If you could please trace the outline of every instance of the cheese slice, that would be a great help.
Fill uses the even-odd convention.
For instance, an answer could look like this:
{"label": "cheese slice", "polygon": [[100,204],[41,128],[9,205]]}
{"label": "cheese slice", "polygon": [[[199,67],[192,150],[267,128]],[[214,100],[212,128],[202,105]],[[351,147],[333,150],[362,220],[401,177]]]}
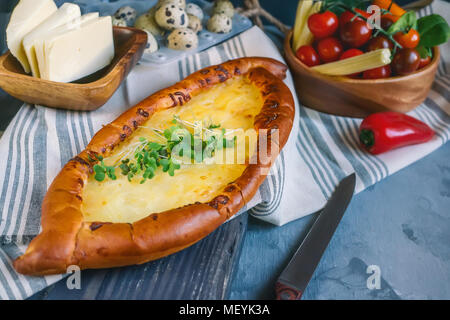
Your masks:
{"label": "cheese slice", "polygon": [[18,60],[26,73],[30,73],[30,67],[22,42],[25,36],[42,22],[55,12],[58,10],[53,0],[21,0],[14,9],[11,16],[9,23],[6,30],[7,44],[10,51]]}
{"label": "cheese slice", "polygon": [[35,49],[35,42],[41,41],[57,27],[67,23],[81,16],[81,12],[78,5],[69,3],[65,3],[56,11],[29,33],[25,37],[23,40],[23,46],[31,69],[32,75],[36,77],[40,77],[37,59]]}
{"label": "cheese slice", "polygon": [[81,27],[92,21],[96,20],[99,16],[99,12],[92,12],[94,13],[89,13],[82,16],[74,19],[70,21],[51,30],[43,36],[36,39],[34,45],[35,53],[39,71],[41,78],[45,79],[49,79],[48,72],[48,66],[46,61],[45,50],[45,41],[51,38],[55,38],[61,35],[65,34],[70,31]]}
{"label": "cheese slice", "polygon": [[[116,169],[117,180],[106,179],[100,183],[91,175],[83,191],[82,211],[85,221],[114,222],[122,222],[131,223],[147,216],[152,213],[157,213],[197,202],[206,202],[211,200],[221,192],[229,182],[233,181],[240,177],[247,166],[245,163],[207,163],[203,162],[198,164],[182,164],[180,169],[172,176],[158,168],[153,178],[140,185],[140,177],[135,177],[131,182]],[[220,124],[222,128],[229,130],[253,130],[254,117],[260,112],[263,102],[260,90],[245,77],[241,76],[231,79],[195,96],[185,105],[167,109],[157,112],[126,141],[115,148],[113,154],[104,159],[105,165],[115,165],[119,163],[124,154],[132,154],[140,137],[144,137],[151,141],[160,142],[152,129],[163,129],[171,126],[174,115],[178,116],[181,120],[190,122],[199,121],[206,121],[212,124]],[[228,148],[232,153],[234,148]]]}
{"label": "cheese slice", "polygon": [[76,27],[66,32],[59,34],[55,34],[46,38],[43,45],[46,68],[45,72],[40,74],[42,79],[60,82],[70,82],[87,76],[107,66],[112,60],[114,56],[114,52],[113,31],[111,17],[107,16],[83,23]]}

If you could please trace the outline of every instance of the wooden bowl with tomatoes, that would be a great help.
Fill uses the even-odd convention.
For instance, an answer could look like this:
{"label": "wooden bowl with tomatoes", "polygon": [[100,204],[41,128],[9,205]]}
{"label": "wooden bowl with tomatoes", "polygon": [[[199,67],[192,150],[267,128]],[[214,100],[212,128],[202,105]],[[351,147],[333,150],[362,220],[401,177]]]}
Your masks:
{"label": "wooden bowl with tomatoes", "polygon": [[[341,30],[343,24],[339,24],[334,30],[324,31],[320,38],[312,31],[314,35],[311,45],[306,45],[300,53],[293,50],[293,36],[294,31],[290,31],[285,38],[284,49],[286,60],[292,72],[299,100],[303,105],[322,112],[343,116],[363,118],[372,113],[384,111],[409,112],[425,100],[433,83],[438,66],[440,57],[438,46],[431,47],[432,57],[422,63],[424,59],[420,58],[420,66],[416,63],[413,70],[407,70],[410,57],[416,55],[416,50],[404,47],[396,50],[392,60],[386,65],[355,74],[347,75],[330,75],[316,71],[316,65],[337,61],[379,49],[390,49],[380,41],[380,36],[375,37],[371,36],[362,41],[358,38],[350,39],[356,42],[354,46],[348,39],[343,39],[345,31]],[[347,29],[351,29],[350,24],[361,25],[363,20],[357,21],[349,16],[346,25]],[[329,28],[332,23],[323,15],[323,25]],[[322,23],[319,19],[315,26],[310,24],[311,20],[307,22],[311,29],[318,26]],[[335,16],[338,20],[346,15]],[[324,14],[323,10],[316,15]],[[369,49],[373,43],[375,48]],[[403,57],[399,52],[405,53]]]}

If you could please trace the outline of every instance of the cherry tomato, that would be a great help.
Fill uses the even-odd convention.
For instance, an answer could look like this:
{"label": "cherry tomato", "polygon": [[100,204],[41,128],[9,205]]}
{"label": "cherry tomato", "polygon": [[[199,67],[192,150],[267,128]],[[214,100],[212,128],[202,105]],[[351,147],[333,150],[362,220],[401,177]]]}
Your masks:
{"label": "cherry tomato", "polygon": [[[352,12],[348,10],[343,12],[342,12],[340,16],[339,17],[339,28],[341,28],[348,22],[354,21],[355,20],[359,20],[363,21],[365,20],[358,16],[357,16]],[[367,19],[370,17],[370,13],[367,13],[366,11],[356,8],[354,10]]]}
{"label": "cherry tomato", "polygon": [[393,49],[393,43],[386,37],[382,35],[375,37],[370,39],[367,46],[367,51],[373,51],[379,49],[385,49],[383,48]]}
{"label": "cherry tomato", "polygon": [[[352,21],[352,20],[355,16],[356,15],[352,12],[347,10],[342,13],[341,14],[339,17],[339,27],[341,28],[348,22]],[[357,17],[353,20],[363,20],[359,17]]]}
{"label": "cherry tomato", "polygon": [[415,48],[419,44],[420,38],[419,33],[414,29],[410,29],[406,34],[402,32],[398,32],[394,35],[394,39],[404,48]]}
{"label": "cherry tomato", "polygon": [[[339,18],[339,26],[340,28],[344,26],[347,22],[350,22],[355,20],[359,20],[364,21],[361,17],[357,16],[352,12],[348,10],[341,13],[341,14]],[[362,10],[355,8],[355,12],[356,11],[360,14],[367,19],[368,18],[370,17],[370,14]]]}
{"label": "cherry tomato", "polygon": [[431,61],[431,57],[429,56],[425,58],[420,58],[419,66],[418,69],[420,69],[428,65]]}
{"label": "cherry tomato", "polygon": [[386,17],[382,16],[380,20],[380,25],[382,29],[386,30],[390,29],[389,28],[394,22],[390,19]]}
{"label": "cherry tomato", "polygon": [[366,43],[371,37],[372,31],[368,26],[366,21],[359,20],[355,20],[345,24],[340,30],[340,36],[342,41],[346,46],[351,47],[360,47]]}
{"label": "cherry tomato", "polygon": [[420,62],[420,56],[418,52],[414,49],[406,48],[401,48],[395,55],[392,62],[392,66],[395,72],[400,75],[405,75],[413,72],[417,70],[419,66]]}
{"label": "cherry tomato", "polygon": [[358,49],[352,48],[353,49],[349,49],[343,52],[339,59],[339,60],[343,60],[348,58],[360,55],[364,53],[364,52]]}
{"label": "cherry tomato", "polygon": [[306,45],[299,47],[299,48],[296,53],[297,58],[309,67],[315,66],[320,64],[320,59],[318,54],[315,49],[311,46],[307,45]]}
{"label": "cherry tomato", "polygon": [[[341,14],[339,17],[339,28],[342,28],[346,23],[351,21],[354,16],[354,14],[350,11],[347,10],[342,13]],[[362,20],[358,17],[354,19]]]}
{"label": "cherry tomato", "polygon": [[318,39],[328,37],[334,34],[338,27],[338,18],[332,11],[326,11],[322,13],[317,13],[310,15],[307,22],[310,30],[313,35]]}
{"label": "cherry tomato", "polygon": [[363,72],[363,78],[366,79],[374,79],[387,78],[391,76],[391,69],[390,65],[386,65],[384,66],[372,69],[367,70]]}
{"label": "cherry tomato", "polygon": [[[349,49],[343,52],[340,57],[339,60],[342,60],[363,54],[364,52],[358,49],[352,48],[353,49]],[[349,74],[348,76],[352,78],[357,78],[362,74],[360,73],[355,73],[353,74]]]}
{"label": "cherry tomato", "polygon": [[343,46],[342,45],[338,39],[334,37],[330,37],[319,40],[317,44],[317,49],[320,59],[325,62],[330,62],[338,60],[343,50]]}

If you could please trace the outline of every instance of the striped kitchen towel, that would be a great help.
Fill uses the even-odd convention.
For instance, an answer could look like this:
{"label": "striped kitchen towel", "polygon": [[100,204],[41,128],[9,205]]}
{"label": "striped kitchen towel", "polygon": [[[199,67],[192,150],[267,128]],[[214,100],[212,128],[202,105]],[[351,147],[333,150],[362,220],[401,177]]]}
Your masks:
{"label": "striped kitchen towel", "polygon": [[[79,112],[59,110],[25,104],[15,117],[0,140],[0,205],[1,209],[0,234],[0,299],[23,299],[59,280],[62,276],[28,277],[17,274],[12,267],[12,260],[24,252],[26,245],[40,230],[40,206],[48,186],[64,164],[83,149],[96,131],[121,113],[153,92],[172,84],[196,70],[206,66],[242,56],[265,56],[283,60],[276,47],[260,29],[255,27],[226,42],[204,52],[187,57],[180,61],[161,66],[139,65],[135,67],[126,80],[106,105],[94,112]],[[450,78],[447,73],[450,49],[448,44],[442,48],[442,61],[436,81],[427,100],[411,114],[427,123],[435,129],[437,134],[433,140],[425,144],[403,148],[380,156],[372,156],[360,150],[358,146],[357,130],[360,120],[326,115],[298,105],[293,127],[289,140],[254,199],[244,209],[259,218],[280,225],[314,212],[322,208],[334,188],[342,178],[352,172],[357,172],[357,193],[369,186],[426,155],[445,143],[450,138]],[[420,14],[428,14],[433,11],[448,14],[448,7],[436,1],[433,7],[426,8]],[[295,96],[292,80],[288,73],[286,82]]]}

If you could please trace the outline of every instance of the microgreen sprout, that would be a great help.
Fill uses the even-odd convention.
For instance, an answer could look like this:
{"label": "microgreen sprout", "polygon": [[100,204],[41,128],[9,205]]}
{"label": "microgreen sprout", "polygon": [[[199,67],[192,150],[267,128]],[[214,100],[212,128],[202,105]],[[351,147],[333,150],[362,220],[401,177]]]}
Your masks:
{"label": "microgreen sprout", "polygon": [[[146,128],[152,130],[160,141],[151,141],[144,137],[140,137],[138,141],[130,144],[126,150],[121,151],[118,155],[121,156],[113,166],[109,166],[104,163],[104,159],[100,156],[96,156],[98,163],[94,165],[93,169],[95,174],[94,177],[99,182],[104,181],[106,177],[114,180],[118,179],[115,173],[116,168],[120,169],[120,173],[124,176],[131,182],[135,178],[139,177],[141,185],[154,177],[156,171],[160,166],[163,172],[167,172],[170,176],[174,176],[176,171],[181,168],[179,157],[189,157],[197,162],[201,162],[207,158],[212,158],[217,150],[224,148],[233,148],[236,142],[236,136],[229,138],[225,137],[231,133],[227,131],[218,124],[211,123],[206,126],[201,126],[202,122],[196,122],[192,123],[182,119],[175,114],[170,127],[164,130],[142,126],[139,128]],[[195,140],[200,138],[201,146],[201,152],[195,152]],[[201,127],[200,135],[196,131]],[[189,154],[185,154],[187,149]]]}

